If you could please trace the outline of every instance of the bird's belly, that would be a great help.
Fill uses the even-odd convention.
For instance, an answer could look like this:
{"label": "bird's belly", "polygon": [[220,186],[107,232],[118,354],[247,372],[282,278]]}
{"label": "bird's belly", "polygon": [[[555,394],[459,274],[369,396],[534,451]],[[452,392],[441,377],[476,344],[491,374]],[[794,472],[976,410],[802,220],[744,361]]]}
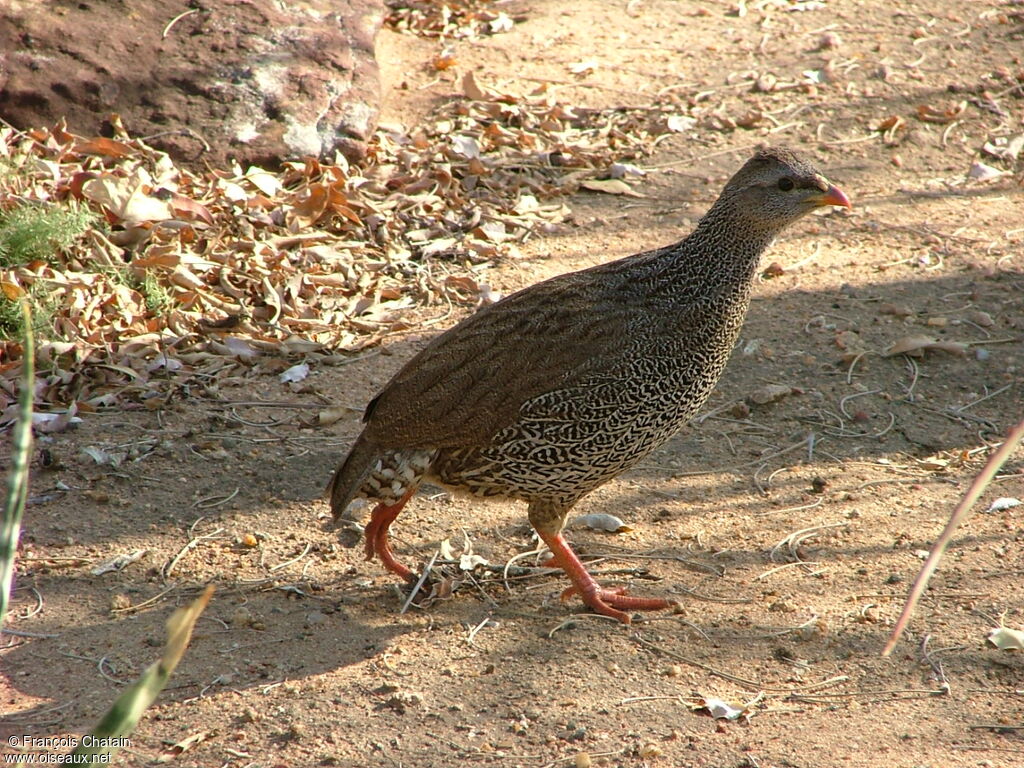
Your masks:
{"label": "bird's belly", "polygon": [[501,431],[487,447],[439,451],[430,472],[439,482],[483,496],[500,495],[526,499],[543,498],[572,502],[636,464],[671,437],[688,421],[703,403],[714,382],[653,382],[649,379],[629,382],[590,382],[586,385],[547,393],[523,406],[517,423]]}

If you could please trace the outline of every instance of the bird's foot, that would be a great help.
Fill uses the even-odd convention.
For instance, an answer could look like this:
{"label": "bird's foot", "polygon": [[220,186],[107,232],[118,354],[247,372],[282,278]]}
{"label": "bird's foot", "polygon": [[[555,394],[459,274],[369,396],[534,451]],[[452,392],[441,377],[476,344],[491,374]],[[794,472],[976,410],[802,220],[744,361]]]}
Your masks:
{"label": "bird's foot", "polygon": [[365,528],[365,548],[366,560],[372,560],[375,556],[380,559],[385,568],[408,582],[415,582],[417,578],[414,572],[396,559],[391,549],[388,539],[388,528],[398,515],[414,491],[410,490],[399,501],[392,505],[378,504],[373,511],[370,519]]}
{"label": "bird's foot", "polygon": [[368,554],[366,560],[372,560],[374,555],[378,558],[387,570],[394,573],[407,582],[414,583],[418,580],[418,576],[409,568],[396,559],[391,550],[389,545],[385,542],[382,546],[375,548],[372,554]]}
{"label": "bird's foot", "polygon": [[659,598],[645,598],[630,596],[626,587],[621,587],[614,589],[601,589],[594,584],[595,588],[582,590],[573,585],[562,592],[561,598],[564,602],[578,593],[584,603],[597,613],[614,618],[625,624],[631,624],[633,618],[625,611],[655,611],[668,609],[678,605],[676,601]]}
{"label": "bird's foot", "polygon": [[611,617],[625,624],[631,624],[632,619],[628,611],[652,611],[668,609],[674,606],[675,602],[665,599],[632,597],[627,595],[625,587],[612,590],[602,589],[573,551],[560,533],[552,533],[538,528],[538,533],[551,551],[552,557],[548,564],[562,567],[573,584],[561,594],[563,600],[578,594],[583,602],[598,614]]}

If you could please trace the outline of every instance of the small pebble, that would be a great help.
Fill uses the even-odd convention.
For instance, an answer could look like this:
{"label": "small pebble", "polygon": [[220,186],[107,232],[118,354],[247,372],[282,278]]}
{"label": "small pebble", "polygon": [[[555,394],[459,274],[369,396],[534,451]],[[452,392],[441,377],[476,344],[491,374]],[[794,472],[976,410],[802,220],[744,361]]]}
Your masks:
{"label": "small pebble", "polygon": [[839,47],[842,42],[841,37],[835,31],[827,31],[819,38],[818,50],[833,50]]}
{"label": "small pebble", "polygon": [[729,412],[732,417],[738,419],[745,419],[751,414],[750,407],[743,401],[737,403],[731,408]]}
{"label": "small pebble", "polygon": [[967,314],[967,320],[973,323],[984,328],[988,328],[994,326],[994,321],[992,317],[989,313],[982,311],[972,311]]}
{"label": "small pebble", "polygon": [[640,748],[640,756],[645,759],[649,759],[662,756],[664,753],[661,747],[653,743],[647,743]]}
{"label": "small pebble", "polygon": [[321,624],[326,621],[327,617],[325,614],[319,611],[311,611],[306,615],[305,620],[307,626],[315,626]]}
{"label": "small pebble", "polygon": [[125,594],[117,594],[111,597],[111,610],[125,610],[131,607],[131,598]]}
{"label": "small pebble", "polygon": [[904,305],[892,303],[884,303],[880,305],[878,310],[880,314],[891,315],[898,317],[907,317],[913,315],[914,313],[912,309]]}

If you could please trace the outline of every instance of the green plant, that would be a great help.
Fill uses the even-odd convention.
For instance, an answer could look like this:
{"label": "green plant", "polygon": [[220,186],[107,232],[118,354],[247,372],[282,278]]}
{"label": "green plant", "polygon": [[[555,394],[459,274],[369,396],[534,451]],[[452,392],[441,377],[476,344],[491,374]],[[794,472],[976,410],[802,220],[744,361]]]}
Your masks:
{"label": "green plant", "polygon": [[10,299],[2,292],[0,292],[0,338],[13,338],[21,334],[24,326],[24,320],[20,308],[19,303]]}
{"label": "green plant", "polygon": [[36,340],[48,341],[53,339],[53,316],[59,307],[59,298],[52,293],[34,285],[23,297],[32,311],[27,315],[23,315],[20,309],[20,302],[11,300],[0,291],[0,339],[13,338],[24,334],[26,318],[30,318],[32,334]]}
{"label": "green plant", "polygon": [[86,764],[109,765],[112,757],[127,741],[127,737],[132,734],[146,709],[154,702],[169,680],[170,676],[186,651],[196,622],[209,602],[214,590],[213,585],[208,585],[200,596],[190,604],[177,609],[167,621],[168,638],[162,658],[155,662],[127,689],[117,699],[99,723],[74,752],[75,756],[88,757]]}
{"label": "green plant", "polygon": [[155,316],[159,317],[169,314],[177,303],[171,291],[151,273],[147,272],[142,282],[140,289],[145,299],[147,309]]}
{"label": "green plant", "polygon": [[[31,451],[34,371],[34,348],[32,332],[24,333],[21,383],[18,395],[18,416],[13,429],[13,445],[9,475],[4,502],[3,515],[0,519],[0,627],[1,629],[8,610],[13,584],[17,546],[28,487],[29,471],[29,456]],[[23,302],[20,308],[24,315],[22,326],[29,329],[32,325],[31,311],[28,302]]]}
{"label": "green plant", "polygon": [[171,291],[150,271],[145,271],[141,278],[126,267],[106,269],[105,273],[112,282],[125,286],[141,294],[145,303],[147,310],[154,316],[160,317],[170,313],[177,303]]}
{"label": "green plant", "polygon": [[33,260],[51,260],[55,251],[67,248],[85,231],[92,225],[97,217],[90,211],[76,205],[69,206],[51,205],[23,204],[6,211],[0,212],[0,266],[10,266],[27,263]]}

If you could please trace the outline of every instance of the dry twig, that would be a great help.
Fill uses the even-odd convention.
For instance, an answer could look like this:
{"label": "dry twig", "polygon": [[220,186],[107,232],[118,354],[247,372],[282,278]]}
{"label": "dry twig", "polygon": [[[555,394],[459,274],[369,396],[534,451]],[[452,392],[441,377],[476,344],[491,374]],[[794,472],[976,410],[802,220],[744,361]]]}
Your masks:
{"label": "dry twig", "polygon": [[899,618],[882,653],[883,657],[890,655],[908,623],[915,607],[924,591],[931,576],[937,567],[946,547],[952,539],[958,526],[967,516],[970,510],[995,476],[998,471],[1024,437],[1024,420],[1013,428],[1000,448],[994,453],[968,489],[961,501],[954,510],[948,523],[933,546],[927,559],[915,580]]}

